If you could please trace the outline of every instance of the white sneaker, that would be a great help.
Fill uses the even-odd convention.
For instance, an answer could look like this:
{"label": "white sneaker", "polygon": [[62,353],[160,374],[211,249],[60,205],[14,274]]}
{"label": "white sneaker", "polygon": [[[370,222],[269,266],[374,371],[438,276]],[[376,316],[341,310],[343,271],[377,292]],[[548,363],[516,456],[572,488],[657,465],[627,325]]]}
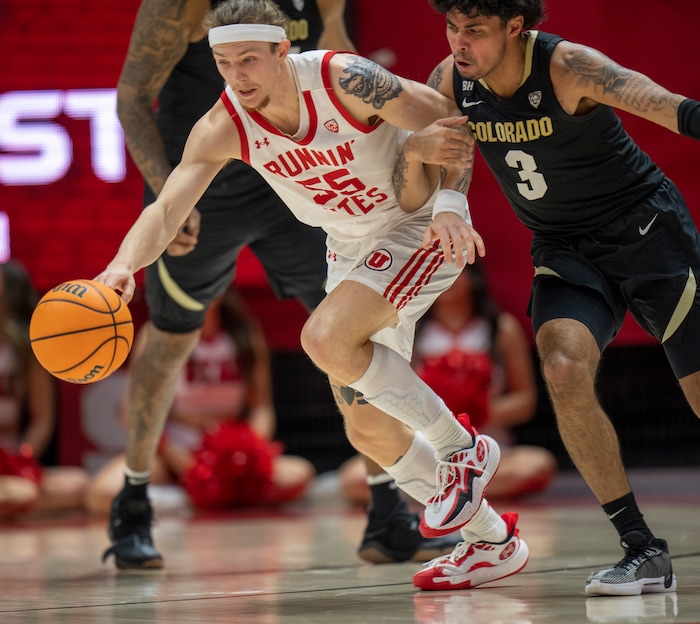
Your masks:
{"label": "white sneaker", "polygon": [[518,516],[515,512],[509,512],[501,515],[509,530],[509,536],[504,542],[497,544],[486,542],[461,542],[451,554],[437,558],[425,564],[424,568],[413,577],[413,586],[425,590],[439,590],[446,591],[460,589],[467,589],[512,575],[523,569],[528,561],[529,553],[526,543],[519,538],[519,531],[516,527]]}
{"label": "white sneaker", "polygon": [[427,503],[421,520],[420,531],[424,537],[439,537],[456,531],[469,522],[479,509],[487,486],[497,471],[500,461],[500,449],[496,441],[488,436],[479,434],[470,424],[468,418],[464,413],[456,418],[471,434],[474,442],[471,447],[454,452],[444,460],[438,461],[437,476],[437,492]]}

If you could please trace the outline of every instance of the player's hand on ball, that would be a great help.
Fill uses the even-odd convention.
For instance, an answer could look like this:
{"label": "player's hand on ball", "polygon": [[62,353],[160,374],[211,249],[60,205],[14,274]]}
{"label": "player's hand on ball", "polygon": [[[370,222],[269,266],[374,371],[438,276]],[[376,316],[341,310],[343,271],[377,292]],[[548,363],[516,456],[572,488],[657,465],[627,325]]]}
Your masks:
{"label": "player's hand on ball", "polygon": [[133,273],[125,267],[110,264],[105,270],[94,278],[94,281],[101,283],[120,293],[122,300],[127,304],[132,300],[135,290],[135,281]]}

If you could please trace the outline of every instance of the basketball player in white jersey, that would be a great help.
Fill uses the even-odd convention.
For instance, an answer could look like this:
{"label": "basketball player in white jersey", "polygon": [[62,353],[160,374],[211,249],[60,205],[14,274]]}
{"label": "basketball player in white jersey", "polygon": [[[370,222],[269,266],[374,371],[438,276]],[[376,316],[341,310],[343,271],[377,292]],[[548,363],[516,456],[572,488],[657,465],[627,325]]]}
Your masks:
{"label": "basketball player in white jersey", "polygon": [[[415,583],[426,590],[470,587],[519,572],[528,560],[527,546],[518,536],[516,513],[499,516],[484,498],[484,491],[499,464],[498,444],[472,428],[467,417],[455,418],[436,394],[409,367],[415,323],[468,262],[485,253],[483,241],[470,224],[465,195],[474,140],[458,128],[466,119],[457,115],[454,103],[426,86],[406,81],[358,55],[319,51],[288,55],[290,41],[284,37],[286,17],[271,0],[228,0],[211,11],[205,21],[215,61],[227,87],[219,100],[192,129],[182,158],[155,202],[146,207],[122,242],[118,254],[96,279],[121,292],[127,303],[135,290],[134,273],[158,259],[216,173],[232,159],[247,161],[271,185],[301,222],[323,228],[328,235],[328,294],[303,327],[301,339],[304,350],[328,377],[344,416],[348,438],[355,448],[381,465],[405,492],[426,506],[420,532],[431,538],[461,530],[468,543],[489,542],[488,548],[474,549],[471,570],[446,583]],[[428,156],[429,162],[445,168],[442,189],[431,194],[427,204],[399,208],[392,177],[404,196],[415,190],[421,198],[441,177],[436,165],[427,167],[407,154],[394,171],[404,129],[414,131],[434,124],[450,138],[439,151]]]}

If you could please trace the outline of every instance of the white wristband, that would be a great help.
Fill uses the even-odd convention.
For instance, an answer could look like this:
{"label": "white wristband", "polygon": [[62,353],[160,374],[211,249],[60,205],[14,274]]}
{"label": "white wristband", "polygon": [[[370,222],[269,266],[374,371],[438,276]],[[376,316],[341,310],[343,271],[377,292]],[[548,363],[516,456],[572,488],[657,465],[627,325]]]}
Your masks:
{"label": "white wristband", "polygon": [[468,224],[472,224],[471,216],[469,210],[468,202],[466,196],[460,192],[448,189],[442,189],[437,194],[432,213],[433,220],[438,213],[449,212],[456,214],[464,219]]}

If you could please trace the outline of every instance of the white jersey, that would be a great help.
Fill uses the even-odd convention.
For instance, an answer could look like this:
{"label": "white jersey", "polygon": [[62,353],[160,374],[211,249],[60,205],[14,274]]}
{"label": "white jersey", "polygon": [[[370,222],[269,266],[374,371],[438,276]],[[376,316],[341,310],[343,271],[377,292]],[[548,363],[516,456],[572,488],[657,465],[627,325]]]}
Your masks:
{"label": "white jersey", "polygon": [[[401,210],[393,189],[392,176],[397,156],[407,132],[382,121],[373,126],[364,125],[351,116],[334,94],[329,75],[329,61],[336,52],[311,51],[288,57],[299,92],[300,126],[294,137],[283,134],[257,112],[244,110],[228,85],[221,98],[239,132],[243,160],[260,173],[300,221],[323,229],[337,241],[356,241],[385,233],[399,222],[412,219],[412,215]],[[430,209],[427,203],[420,212]]]}

